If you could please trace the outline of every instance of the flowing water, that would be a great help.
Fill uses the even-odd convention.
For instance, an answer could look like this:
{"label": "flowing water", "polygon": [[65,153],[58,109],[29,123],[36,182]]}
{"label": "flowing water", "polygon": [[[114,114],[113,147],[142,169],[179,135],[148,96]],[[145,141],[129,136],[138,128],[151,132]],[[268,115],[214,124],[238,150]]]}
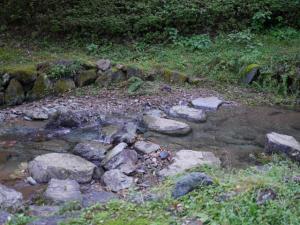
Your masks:
{"label": "flowing water", "polygon": [[[266,107],[223,107],[219,111],[208,113],[208,120],[204,123],[189,123],[193,130],[188,136],[174,137],[151,132],[146,132],[144,135],[147,139],[159,144],[169,150],[176,151],[176,150],[187,149],[203,151],[212,151],[221,159],[223,166],[230,167],[240,168],[256,164],[255,156],[263,152],[265,140],[265,135],[270,132],[276,132],[293,136],[300,141],[300,111]],[[26,163],[38,155],[53,152],[70,152],[76,143],[86,140],[101,139],[99,126],[82,129],[72,130],[64,129],[53,131],[49,131],[44,128],[45,122],[23,121],[18,121],[13,123],[8,123],[0,125],[0,182],[13,187],[22,192],[27,196],[43,187],[39,186],[32,187],[24,183],[21,178],[26,167]]]}

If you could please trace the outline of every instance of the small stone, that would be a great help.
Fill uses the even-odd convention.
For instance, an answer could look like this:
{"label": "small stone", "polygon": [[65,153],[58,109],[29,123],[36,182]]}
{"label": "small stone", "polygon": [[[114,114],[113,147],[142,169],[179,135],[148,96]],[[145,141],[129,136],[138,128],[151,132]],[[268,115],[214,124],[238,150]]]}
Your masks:
{"label": "small stone", "polygon": [[170,155],[167,151],[163,151],[159,153],[159,155],[162,160],[167,159]]}
{"label": "small stone", "polygon": [[219,107],[223,102],[223,101],[216,97],[212,97],[202,98],[201,97],[192,101],[192,104],[195,108],[207,110],[217,110]]}
{"label": "small stone", "polygon": [[174,117],[186,119],[193,122],[205,122],[207,117],[204,111],[200,109],[196,109],[186,106],[173,106],[170,110],[170,115]]}
{"label": "small stone", "polygon": [[102,71],[104,72],[110,69],[112,65],[111,66],[111,61],[107,59],[101,59],[96,62],[97,69]]}
{"label": "small stone", "polygon": [[139,141],[134,144],[134,148],[139,152],[143,154],[150,154],[150,153],[158,151],[160,148],[160,146],[154,143],[143,141]]}
{"label": "small stone", "polygon": [[105,172],[102,178],[104,183],[108,188],[114,192],[117,192],[121,190],[126,189],[132,186],[133,184],[133,178],[127,176],[119,170],[117,169],[116,169]]}
{"label": "small stone", "polygon": [[27,183],[33,186],[37,184],[37,182],[31,177],[27,177],[25,181]]}
{"label": "small stone", "polygon": [[200,186],[204,186],[211,185],[213,184],[213,180],[210,177],[203,173],[194,172],[181,177],[180,180],[177,182],[176,182],[175,186],[172,192],[172,197],[174,198],[178,198],[185,195]]}
{"label": "small stone", "polygon": [[74,180],[68,180],[70,179],[65,180],[51,179],[45,193],[45,198],[52,201],[56,203],[61,203],[74,201],[81,202],[82,200],[82,195],[80,191],[80,187],[78,183]]}
{"label": "small stone", "polygon": [[272,189],[268,188],[269,189],[263,189],[259,191],[257,198],[257,204],[260,205],[264,204],[269,201],[272,200],[276,199],[277,195]]}
{"label": "small stone", "polygon": [[43,110],[44,109],[35,108],[31,110],[28,110],[24,111],[25,116],[30,118],[34,120],[47,120],[49,118],[48,113]]}

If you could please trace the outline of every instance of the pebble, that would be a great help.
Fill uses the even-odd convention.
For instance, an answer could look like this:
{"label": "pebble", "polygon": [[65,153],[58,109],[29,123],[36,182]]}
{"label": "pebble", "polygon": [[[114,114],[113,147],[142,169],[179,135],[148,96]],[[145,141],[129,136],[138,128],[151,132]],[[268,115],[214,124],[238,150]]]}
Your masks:
{"label": "pebble", "polygon": [[160,158],[163,160],[168,158],[170,154],[166,151],[163,151],[159,153]]}
{"label": "pebble", "polygon": [[37,184],[37,182],[31,177],[27,177],[25,181],[27,183],[33,186]]}

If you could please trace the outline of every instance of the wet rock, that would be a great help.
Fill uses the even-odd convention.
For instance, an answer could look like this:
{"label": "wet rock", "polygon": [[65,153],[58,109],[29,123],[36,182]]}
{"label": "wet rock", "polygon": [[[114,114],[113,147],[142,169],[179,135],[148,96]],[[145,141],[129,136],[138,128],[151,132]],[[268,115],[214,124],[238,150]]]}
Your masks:
{"label": "wet rock", "polygon": [[35,142],[28,144],[28,148],[30,145],[30,147],[40,151],[46,151],[50,152],[63,153],[68,152],[68,151],[71,147],[68,142],[67,142],[63,140],[48,140],[50,141],[39,142]]}
{"label": "wet rock", "polygon": [[101,165],[104,165],[114,157],[122,152],[127,146],[127,144],[123,142],[121,143],[120,143],[107,153],[104,160],[101,163]]}
{"label": "wet rock", "polygon": [[118,133],[121,128],[119,127],[121,126],[115,125],[109,125],[102,127],[100,131],[101,140],[105,143],[110,144],[112,144],[114,141],[115,137]]}
{"label": "wet rock", "polygon": [[268,188],[269,189],[263,189],[259,191],[257,198],[257,204],[260,205],[264,204],[269,201],[272,200],[276,199],[277,195],[272,189]]}
{"label": "wet rock", "polygon": [[206,152],[187,150],[179,150],[174,157],[174,162],[167,167],[159,172],[159,175],[164,176],[171,176],[182,173],[186,170],[191,169],[198,166],[205,165],[220,166],[221,164],[220,159],[216,158],[214,154],[210,152]]}
{"label": "wet rock", "polygon": [[0,209],[6,209],[15,210],[23,206],[23,197],[21,193],[16,191],[1,184],[0,185]]}
{"label": "wet rock", "polygon": [[211,185],[213,184],[213,180],[208,176],[206,174],[197,172],[192,172],[194,173],[190,173],[180,178],[179,181],[177,181],[174,188],[173,187],[172,196],[174,198],[178,198],[185,195],[200,186],[204,186]]}
{"label": "wet rock", "polygon": [[110,170],[114,169],[118,169],[122,172],[126,174],[129,174],[133,172],[136,168],[136,164],[138,160],[138,156],[136,152],[133,150],[128,150],[124,149],[124,150],[109,160],[104,166],[105,169]]}
{"label": "wet rock", "polygon": [[75,77],[75,81],[77,86],[81,87],[92,84],[93,83],[94,83],[98,76],[95,70],[93,69],[89,70],[82,71]]}
{"label": "wet rock", "polygon": [[113,136],[114,141],[119,142],[124,142],[128,144],[132,144],[134,143],[137,136],[136,131],[137,133],[137,124],[133,122],[127,122],[118,133]]}
{"label": "wet rock", "polygon": [[167,159],[170,155],[167,151],[163,151],[159,153],[159,157],[163,160]]}
{"label": "wet rock", "polygon": [[272,131],[272,133],[267,134],[265,147],[265,151],[268,153],[282,153],[286,155],[292,159],[297,161],[300,162],[300,144],[294,137],[276,133]]}
{"label": "wet rock", "polygon": [[88,114],[87,112],[79,111],[76,112],[64,110],[58,110],[55,114],[51,116],[47,124],[46,123],[46,128],[57,128],[61,127],[72,128],[77,128],[84,124],[88,123],[90,119]]}
{"label": "wet rock", "polygon": [[104,183],[110,191],[117,192],[121,190],[126,189],[132,186],[133,184],[133,178],[128,176],[127,176],[119,170],[117,169],[116,169],[105,172],[102,178]]}
{"label": "wet rock", "polygon": [[96,165],[78,156],[73,155],[65,153],[50,153],[45,155],[37,156],[34,160],[29,163],[28,167],[30,175],[39,183],[47,183],[51,178],[62,179],[70,179],[75,180],[80,183],[86,183],[91,181]]}
{"label": "wet rock", "polygon": [[41,205],[43,206],[34,205],[30,205],[29,208],[28,213],[30,216],[41,217],[47,217],[51,216],[55,214],[59,211],[59,206]]}
{"label": "wet rock", "polygon": [[104,204],[114,199],[118,199],[118,196],[115,194],[110,192],[102,191],[90,191],[83,195],[83,207],[90,207],[96,204]]}
{"label": "wet rock", "polygon": [[32,109],[31,111],[31,109],[23,111],[23,112],[25,116],[30,118],[34,120],[47,120],[49,117],[48,112],[42,108],[36,108]]}
{"label": "wet rock", "polygon": [[24,89],[23,88],[19,81],[15,80],[17,79],[12,79],[9,84],[5,92],[5,103],[8,105],[17,105],[22,103],[25,99]]}
{"label": "wet rock", "polygon": [[52,86],[53,88],[53,84],[52,83],[45,74],[40,74],[42,75],[39,75],[34,83],[32,90],[29,91],[27,98],[30,100],[36,100],[44,97],[52,93],[53,91]]}
{"label": "wet rock", "polygon": [[216,97],[209,97],[205,98],[198,98],[192,101],[192,104],[195,108],[207,110],[217,110],[223,102],[223,101]]}
{"label": "wet rock", "polygon": [[73,153],[82,157],[92,162],[97,165],[101,164],[100,163],[105,157],[106,152],[113,146],[109,145],[106,145],[101,143],[97,141],[87,141],[77,144],[73,150]]}
{"label": "wet rock", "polygon": [[154,109],[152,110],[147,111],[143,114],[146,115],[157,117],[164,118],[165,118],[167,117],[166,112],[165,114],[162,110]]}
{"label": "wet rock", "polygon": [[104,72],[110,69],[111,69],[111,67],[112,65],[110,60],[106,59],[101,59],[97,61],[96,64],[97,69],[102,71]]}
{"label": "wet rock", "polygon": [[170,110],[170,115],[174,117],[186,119],[193,122],[205,122],[206,120],[206,115],[204,111],[200,109],[196,109],[186,106],[173,106]]}
{"label": "wet rock", "polygon": [[182,122],[177,121],[173,120],[167,119],[151,116],[143,116],[143,121],[147,128],[151,131],[153,131],[165,134],[174,135],[183,135],[188,134],[191,130],[190,126],[189,125]]}
{"label": "wet rock", "polygon": [[61,79],[57,80],[54,84],[54,93],[59,94],[61,94],[69,91],[73,89],[75,89],[76,86],[75,85],[74,81],[71,79]]}
{"label": "wet rock", "polygon": [[44,194],[45,198],[51,201],[51,202],[58,203],[72,202],[74,201],[78,202],[82,202],[82,195],[80,191],[80,187],[78,183],[74,180],[68,180],[70,179],[65,180],[51,179],[45,193]]}
{"label": "wet rock", "polygon": [[139,141],[134,144],[134,148],[139,152],[143,154],[150,154],[150,153],[158,151],[160,148],[160,146],[154,143],[150,142],[143,141]]}
{"label": "wet rock", "polygon": [[12,216],[7,212],[5,211],[1,211],[0,209],[0,224],[5,224],[10,220]]}

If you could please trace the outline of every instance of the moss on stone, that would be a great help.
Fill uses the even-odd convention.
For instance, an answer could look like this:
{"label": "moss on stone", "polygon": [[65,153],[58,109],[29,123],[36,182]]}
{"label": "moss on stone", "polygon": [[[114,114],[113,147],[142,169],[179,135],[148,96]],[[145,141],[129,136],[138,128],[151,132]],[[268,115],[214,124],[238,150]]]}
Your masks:
{"label": "moss on stone", "polygon": [[37,77],[37,78],[32,89],[28,95],[28,98],[31,100],[35,100],[46,96],[50,94],[51,94],[52,90],[52,84],[51,82],[45,74],[42,74]]}
{"label": "moss on stone", "polygon": [[73,80],[69,79],[60,79],[56,81],[54,85],[54,91],[56,94],[60,94],[71,90],[75,88],[75,84]]}
{"label": "moss on stone", "polygon": [[164,69],[162,72],[163,77],[164,81],[175,84],[182,84],[188,81],[188,76],[186,74],[175,71],[167,70],[169,69]]}
{"label": "moss on stone", "polygon": [[96,80],[98,76],[95,70],[96,69],[91,69],[89,70],[81,71],[76,77],[76,85],[80,87],[91,84],[92,83],[96,81],[94,80]]}
{"label": "moss on stone", "polygon": [[35,81],[37,76],[37,72],[35,66],[33,65],[18,65],[18,66],[7,68],[4,69],[4,72],[9,74],[11,78],[15,78],[16,79],[23,84],[29,84]]}
{"label": "moss on stone", "polygon": [[4,100],[5,98],[5,104],[10,105],[15,105],[20,104],[24,101],[25,97],[24,91],[23,87],[19,81],[15,79],[12,79],[9,84],[6,90],[5,91],[5,95]]}

